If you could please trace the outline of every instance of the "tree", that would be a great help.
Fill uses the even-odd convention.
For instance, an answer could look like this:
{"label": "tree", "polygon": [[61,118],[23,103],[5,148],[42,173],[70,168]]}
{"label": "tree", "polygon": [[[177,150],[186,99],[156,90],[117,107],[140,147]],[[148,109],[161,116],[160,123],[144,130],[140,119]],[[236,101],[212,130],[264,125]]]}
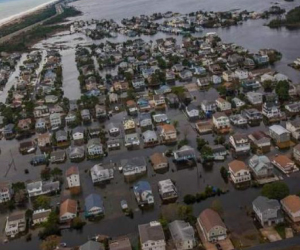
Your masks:
{"label": "tree", "polygon": [[49,236],[41,243],[40,248],[42,250],[52,250],[56,249],[56,248],[59,244],[61,240],[62,239],[58,236],[56,235],[52,235],[50,236]]}
{"label": "tree", "polygon": [[228,184],[228,171],[227,170],[223,165],[220,170],[220,173],[226,184],[227,182]]}
{"label": "tree", "polygon": [[262,87],[263,87],[265,92],[272,92],[273,88],[273,82],[270,80],[266,80],[262,83]]}
{"label": "tree", "polygon": [[270,199],[275,199],[280,200],[284,198],[289,195],[290,192],[288,186],[283,182],[272,182],[274,183],[270,183],[263,186],[261,193],[264,196]]}
{"label": "tree", "polygon": [[225,143],[226,142],[226,138],[223,136],[217,136],[214,140],[214,142],[217,146],[217,144],[221,144],[221,145]]}
{"label": "tree", "polygon": [[192,206],[182,205],[181,204],[178,208],[178,211],[177,211],[179,219],[184,220],[186,220],[189,216],[193,215],[193,210]]}
{"label": "tree", "polygon": [[208,144],[208,142],[201,138],[198,138],[196,139],[197,145],[198,152],[199,150],[200,152],[203,147],[204,146],[207,144]]}
{"label": "tree", "polygon": [[81,217],[75,217],[72,222],[72,227],[77,230],[83,229],[82,228],[86,223],[79,218]]}
{"label": "tree", "polygon": [[196,202],[196,199],[194,195],[188,194],[184,196],[184,203],[188,205],[193,204]]}
{"label": "tree", "polygon": [[33,204],[34,209],[40,209],[38,208],[48,209],[50,207],[51,199],[50,197],[43,195],[38,196],[34,201]]}
{"label": "tree", "polygon": [[209,145],[204,145],[201,149],[200,154],[201,152],[201,157],[202,157],[204,161],[209,160],[213,158],[213,152],[211,148],[212,147],[207,146]]}
{"label": "tree", "polygon": [[51,176],[51,172],[50,168],[46,168],[48,167],[45,168],[41,170],[41,174],[39,175],[41,175],[41,179],[44,180],[49,180]]}
{"label": "tree", "polygon": [[57,167],[56,167],[52,169],[50,173],[52,177],[57,177],[62,176],[63,173],[61,169]]}
{"label": "tree", "polygon": [[280,102],[281,100],[281,102],[289,100],[289,85],[288,81],[279,81],[276,86],[275,91],[278,96]]}

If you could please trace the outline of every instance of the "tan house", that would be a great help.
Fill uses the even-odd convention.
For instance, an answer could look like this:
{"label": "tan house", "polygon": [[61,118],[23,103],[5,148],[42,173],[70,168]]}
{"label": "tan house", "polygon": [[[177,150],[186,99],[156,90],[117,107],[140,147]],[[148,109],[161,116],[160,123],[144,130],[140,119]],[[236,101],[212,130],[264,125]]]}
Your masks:
{"label": "tan house", "polygon": [[150,156],[150,160],[152,164],[154,170],[160,170],[168,168],[168,161],[167,157],[164,156],[164,154],[157,152],[155,153]]}
{"label": "tan house", "polygon": [[288,157],[285,155],[278,155],[272,160],[272,164],[276,167],[281,171],[286,174],[287,174],[298,171],[299,170],[296,166],[294,162]]}
{"label": "tan house", "polygon": [[207,120],[209,121],[203,121],[196,123],[196,130],[197,130],[199,134],[206,134],[211,133],[213,129],[213,125],[211,120]]}
{"label": "tan house", "polygon": [[127,119],[123,121],[123,127],[126,134],[135,132],[136,128],[136,125],[134,120],[132,119]]}
{"label": "tan house", "polygon": [[161,130],[160,135],[161,138],[163,143],[172,143],[177,141],[177,132],[174,126],[170,124],[165,124],[161,126]]}
{"label": "tan house", "polygon": [[226,239],[227,237],[227,229],[224,223],[217,212],[209,208],[202,211],[202,212],[197,219],[197,226],[198,230],[202,230],[198,232],[203,235],[207,241],[211,242],[215,242]]}
{"label": "tan house", "polygon": [[299,163],[300,161],[300,144],[296,144],[298,145],[294,146],[293,151],[293,159]]}
{"label": "tan house", "polygon": [[113,240],[109,241],[109,249],[112,250],[132,250],[132,248],[129,238],[125,237],[123,237]]}
{"label": "tan house", "polygon": [[60,217],[60,222],[66,222],[70,220],[71,220],[77,216],[77,202],[76,200],[68,199],[61,203],[60,208],[60,212],[59,219]]}
{"label": "tan house", "polygon": [[33,212],[32,217],[32,224],[35,225],[45,222],[48,220],[48,217],[51,212],[51,209],[46,209],[48,210],[43,209],[41,210],[37,210]]}
{"label": "tan house", "polygon": [[51,144],[51,137],[49,133],[45,133],[43,134],[39,134],[37,139],[38,141],[38,146],[41,148],[48,146]]}
{"label": "tan house", "polygon": [[251,181],[251,176],[250,171],[246,165],[243,161],[235,160],[233,160],[228,164],[229,168],[230,177],[232,181],[234,184],[238,184],[247,183]]}
{"label": "tan house", "polygon": [[300,220],[300,197],[296,195],[290,195],[281,200],[282,207],[283,209],[287,214],[293,222],[299,222]]}

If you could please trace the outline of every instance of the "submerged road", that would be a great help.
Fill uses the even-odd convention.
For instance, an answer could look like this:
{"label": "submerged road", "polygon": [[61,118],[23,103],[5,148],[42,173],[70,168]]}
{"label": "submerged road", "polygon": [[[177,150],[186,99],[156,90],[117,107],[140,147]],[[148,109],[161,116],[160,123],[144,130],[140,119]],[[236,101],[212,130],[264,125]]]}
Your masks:
{"label": "submerged road", "polygon": [[284,250],[291,247],[300,246],[300,236],[295,236],[295,237],[279,241],[270,243],[264,244],[249,248],[246,249],[248,250]]}

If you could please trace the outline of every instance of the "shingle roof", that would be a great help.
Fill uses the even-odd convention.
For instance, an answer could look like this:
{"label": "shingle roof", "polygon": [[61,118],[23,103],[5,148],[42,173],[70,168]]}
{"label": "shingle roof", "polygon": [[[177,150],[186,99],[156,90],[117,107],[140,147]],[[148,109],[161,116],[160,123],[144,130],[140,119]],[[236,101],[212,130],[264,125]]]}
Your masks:
{"label": "shingle roof", "polygon": [[85,208],[88,212],[91,208],[96,207],[101,207],[103,210],[103,201],[100,195],[95,194],[91,194],[85,198]]}
{"label": "shingle roof", "polygon": [[140,240],[142,244],[148,241],[156,241],[165,240],[165,238],[162,226],[161,225],[159,222],[151,222],[147,224],[143,224],[138,226],[140,238]]}
{"label": "shingle roof", "polygon": [[209,209],[205,209],[199,216],[199,218],[198,218],[201,224],[205,229],[208,233],[213,227],[217,226],[220,226],[226,228],[225,224],[223,222],[220,217],[218,213],[217,214],[214,210],[207,208]]}

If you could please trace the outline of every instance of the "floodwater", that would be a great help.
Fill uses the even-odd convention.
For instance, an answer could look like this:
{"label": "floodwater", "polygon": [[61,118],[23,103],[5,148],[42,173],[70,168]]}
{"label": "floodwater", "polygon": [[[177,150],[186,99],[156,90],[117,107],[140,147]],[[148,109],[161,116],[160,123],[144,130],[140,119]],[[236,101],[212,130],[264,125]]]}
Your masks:
{"label": "floodwater", "polygon": [[[95,188],[91,183],[90,176],[84,171],[92,167],[94,162],[85,162],[79,164],[83,186],[83,197],[92,192],[99,193],[106,197],[105,201],[107,216],[101,222],[86,225],[81,232],[67,230],[62,232],[62,240],[70,245],[82,244],[90,237],[100,234],[105,234],[113,237],[121,235],[136,235],[138,225],[157,219],[159,215],[160,201],[157,190],[157,184],[159,180],[170,178],[176,181],[181,199],[185,194],[203,191],[207,184],[230,189],[229,193],[220,197],[225,212],[225,222],[229,229],[244,229],[243,223],[246,218],[246,212],[239,207],[250,206],[251,202],[259,193],[259,189],[250,188],[246,191],[236,191],[229,185],[225,184],[219,173],[219,168],[228,162],[214,164],[211,169],[204,169],[200,164],[192,169],[176,170],[172,163],[169,171],[163,175],[155,174],[149,166],[147,177],[152,186],[156,202],[154,210],[143,213],[137,209],[134,213],[134,220],[127,218],[120,212],[115,213],[118,209],[120,199],[126,198],[130,206],[136,208],[136,204],[129,184],[124,183],[121,174],[117,173],[113,182],[104,189]],[[150,14],[156,12],[165,12],[171,10],[176,12],[185,13],[198,10],[224,11],[232,9],[242,9],[258,11],[263,11],[269,8],[273,1],[248,0],[128,0],[82,0],[72,3],[82,11],[85,15],[75,18],[85,20],[107,18],[112,18],[119,21],[124,17],[142,14]],[[273,48],[283,53],[282,60],[274,65],[274,69],[287,75],[296,83],[300,83],[300,73],[286,65],[300,56],[299,43],[300,31],[291,31],[284,29],[274,30],[264,26],[264,20],[250,20],[239,26],[223,29],[214,29],[206,31],[216,31],[224,41],[238,44],[252,51],[256,51],[262,48]],[[42,44],[62,44],[69,48],[62,51],[63,75],[64,79],[63,84],[65,96],[73,100],[80,96],[80,91],[77,80],[78,74],[75,63],[74,47],[79,44],[87,45],[94,41],[80,34],[69,35],[67,32],[60,36],[53,37],[40,43],[35,47],[43,47]],[[18,156],[17,141],[10,142],[15,158],[18,171],[11,169],[6,176],[12,180],[18,179],[24,181],[39,178],[40,167],[30,167],[30,176],[24,175],[24,169],[29,167],[28,163],[31,156]],[[148,156],[157,151],[163,152],[169,148],[163,145],[152,149],[133,151],[126,151],[111,153],[103,162],[113,161],[117,162],[124,158],[130,158],[138,155]],[[24,246],[28,249],[33,250],[39,249],[39,241],[36,236],[31,242],[25,243],[24,239],[15,240],[5,245],[0,245],[0,249],[17,250]],[[184,131],[189,124],[181,112],[172,110],[168,112],[172,120],[179,120],[179,130]],[[298,181],[300,174],[296,174],[285,180],[293,192],[299,192]],[[214,100],[216,96],[216,91],[212,89],[207,93],[194,93],[198,101],[205,99]],[[209,206],[213,199],[209,199],[194,206],[194,214],[198,215],[204,208]],[[5,169],[9,161],[9,153],[7,149],[0,157]],[[187,136],[192,146],[196,148],[195,141],[196,135],[195,131],[191,130]],[[286,6],[291,7],[299,4],[299,0],[288,4],[284,1],[279,1],[280,6]],[[161,33],[151,37],[140,37],[146,40],[153,40],[166,36]],[[125,114],[121,113],[111,119],[117,122],[121,120]],[[124,36],[119,35],[116,39],[109,40],[119,42],[125,40]],[[210,134],[203,137],[212,144],[213,138]],[[60,167],[64,170],[73,164],[68,162]],[[248,128],[247,133],[259,128]],[[5,141],[1,141],[0,145],[4,147]],[[260,129],[267,130],[262,125]],[[198,178],[201,172],[202,178]]]}

